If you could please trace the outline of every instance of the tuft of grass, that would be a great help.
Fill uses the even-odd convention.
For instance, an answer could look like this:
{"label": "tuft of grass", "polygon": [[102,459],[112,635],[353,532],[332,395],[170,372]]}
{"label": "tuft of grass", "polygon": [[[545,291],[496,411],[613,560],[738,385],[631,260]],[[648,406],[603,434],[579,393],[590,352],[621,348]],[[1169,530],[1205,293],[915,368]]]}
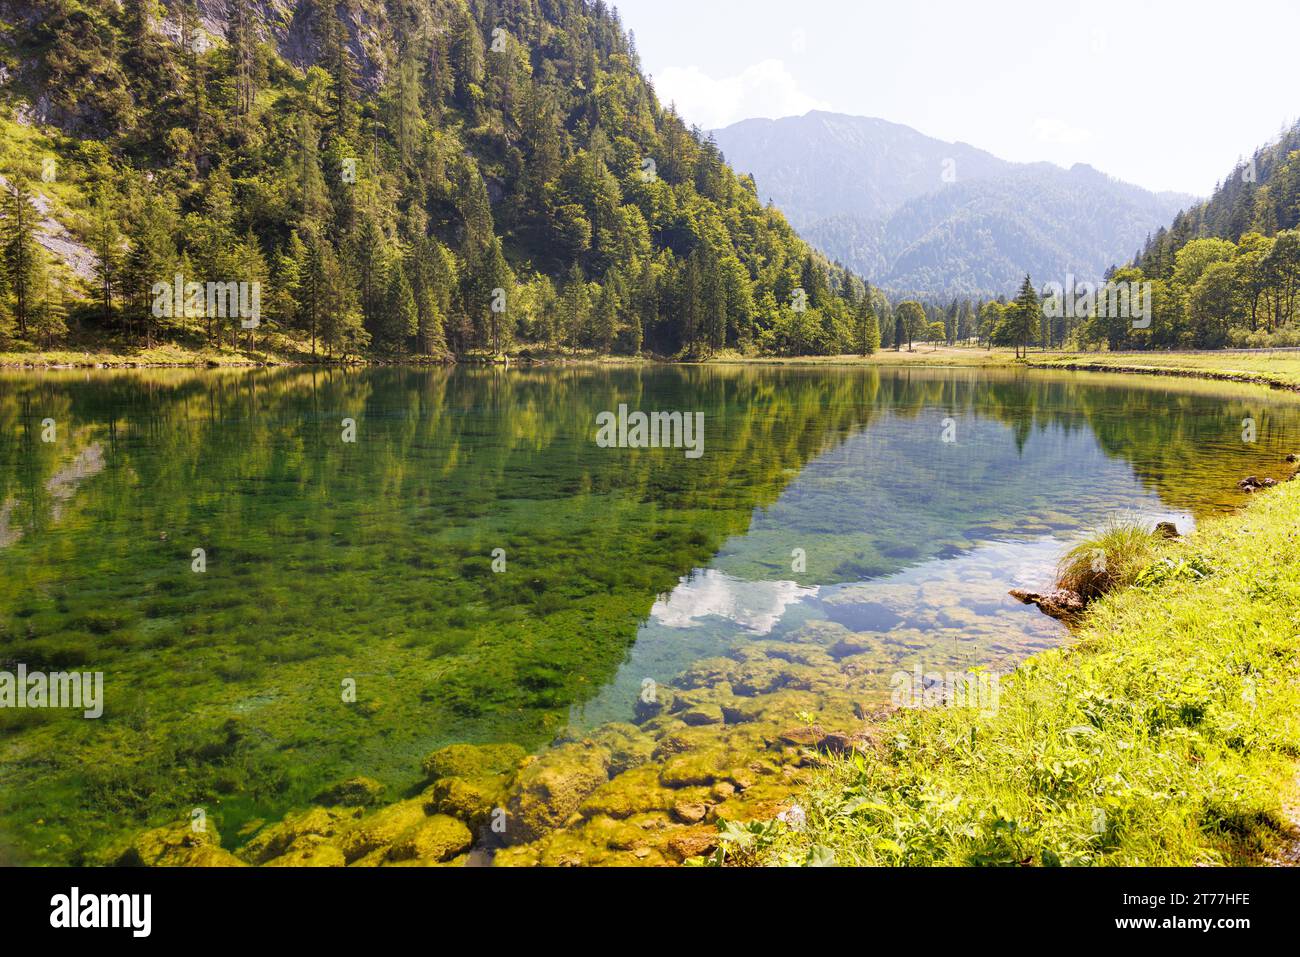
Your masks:
{"label": "tuft of grass", "polygon": [[805,863],[814,849],[843,865],[1100,865],[1167,866],[1263,864],[1300,845],[1300,823],[1293,811],[1300,742],[1300,645],[1295,612],[1300,603],[1300,485],[1290,484],[1258,497],[1239,513],[1205,522],[1190,538],[1150,543],[1152,562],[1135,587],[1118,589],[1091,605],[1072,646],[1038,655],[1001,680],[996,708],[985,711],[944,707],[895,713],[880,729],[880,752],[836,761],[823,770],[800,798],[807,824],[777,837],[764,855],[767,863]]}
{"label": "tuft of grass", "polygon": [[1101,597],[1114,589],[1130,585],[1150,562],[1162,538],[1139,522],[1131,520],[1112,520],[1093,535],[1068,551],[1058,565],[1056,587],[1076,592],[1087,602]]}

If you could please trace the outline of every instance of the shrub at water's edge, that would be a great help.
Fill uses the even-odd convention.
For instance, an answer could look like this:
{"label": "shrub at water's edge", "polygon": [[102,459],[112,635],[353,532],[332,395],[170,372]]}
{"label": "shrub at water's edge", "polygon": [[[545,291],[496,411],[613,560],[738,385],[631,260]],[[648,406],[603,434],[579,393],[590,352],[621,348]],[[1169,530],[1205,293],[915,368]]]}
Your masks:
{"label": "shrub at water's edge", "polygon": [[1053,864],[1175,865],[1264,863],[1296,839],[1296,828],[1284,809],[1293,793],[1300,738],[1300,664],[1293,611],[1300,600],[1300,488],[1291,484],[1259,499],[1238,514],[1205,523],[1192,538],[1159,543],[1128,586],[1092,604],[1072,648],[1039,654],[1004,680],[994,712],[941,707],[897,714],[880,756],[859,755],[832,765],[805,794],[806,823],[769,836],[765,860],[885,865]]}

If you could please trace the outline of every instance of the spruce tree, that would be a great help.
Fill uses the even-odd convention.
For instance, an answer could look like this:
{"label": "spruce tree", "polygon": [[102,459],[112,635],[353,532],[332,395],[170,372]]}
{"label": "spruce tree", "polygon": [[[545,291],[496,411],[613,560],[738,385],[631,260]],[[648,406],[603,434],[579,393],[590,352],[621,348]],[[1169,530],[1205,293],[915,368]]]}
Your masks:
{"label": "spruce tree", "polygon": [[13,309],[19,338],[25,338],[38,296],[37,281],[39,249],[36,240],[36,212],[32,202],[32,195],[25,179],[18,177],[10,185],[6,196],[3,248],[3,264],[8,286],[13,297]]}
{"label": "spruce tree", "polygon": [[1008,312],[1011,325],[1009,331],[1016,349],[1017,358],[1027,355],[1028,345],[1039,326],[1039,322],[1042,311],[1040,299],[1033,285],[1030,277],[1026,275],[1018,293]]}
{"label": "spruce tree", "polygon": [[858,303],[855,312],[855,344],[860,355],[867,356],[876,352],[880,345],[880,331],[876,315],[871,300],[871,292],[869,286]]}

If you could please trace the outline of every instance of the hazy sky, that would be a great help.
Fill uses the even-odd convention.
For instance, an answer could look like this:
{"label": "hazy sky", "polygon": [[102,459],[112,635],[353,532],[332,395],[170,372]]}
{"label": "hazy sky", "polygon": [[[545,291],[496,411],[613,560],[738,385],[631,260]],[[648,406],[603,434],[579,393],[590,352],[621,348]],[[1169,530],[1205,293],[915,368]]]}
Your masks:
{"label": "hazy sky", "polygon": [[1098,0],[1086,3],[1021,0],[613,0],[626,27],[634,31],[644,67],[664,102],[675,101],[686,120],[710,129],[748,117],[779,117],[823,109],[896,121],[943,140],[967,142],[1008,160],[1090,164],[1107,173],[1154,190],[1172,189],[1206,196],[1241,156],[1248,155],[1300,114],[1300,2],[1296,0],[1182,0]]}

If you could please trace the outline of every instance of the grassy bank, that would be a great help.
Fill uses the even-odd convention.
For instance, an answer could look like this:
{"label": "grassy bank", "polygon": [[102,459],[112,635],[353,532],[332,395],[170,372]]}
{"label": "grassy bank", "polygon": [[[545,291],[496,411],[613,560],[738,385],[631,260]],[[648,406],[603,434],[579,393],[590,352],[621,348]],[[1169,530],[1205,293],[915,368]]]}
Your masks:
{"label": "grassy bank", "polygon": [[1125,353],[1068,353],[1031,354],[1026,362],[1030,367],[1090,371],[1107,371],[1206,378],[1262,384],[1277,388],[1300,390],[1300,352],[1245,353],[1239,352],[1165,353],[1129,352]]}
{"label": "grassy bank", "polygon": [[913,351],[882,349],[868,356],[850,355],[826,356],[749,356],[739,353],[721,353],[707,360],[712,364],[792,365],[799,366],[874,365],[896,366],[901,365],[984,367],[1004,367],[1017,364],[1013,352],[1006,350],[995,350],[966,346],[942,346],[935,348],[929,345],[917,344]]}
{"label": "grassy bank", "polygon": [[1190,538],[1164,543],[1138,584],[1094,603],[1071,648],[1039,654],[1002,680],[996,709],[935,708],[901,711],[886,725],[876,754],[837,763],[822,773],[805,796],[806,828],[774,834],[766,856],[774,862],[823,859],[830,850],[837,864],[902,865],[1039,864],[1112,865],[1260,864],[1296,845],[1293,803],[1300,746],[1300,539],[1300,482],[1262,494],[1238,514],[1207,522]]}
{"label": "grassy bank", "polygon": [[[275,332],[257,336],[254,348],[208,343],[198,333],[178,341],[159,342],[151,347],[100,337],[66,343],[54,348],[39,350],[25,345],[0,347],[0,368],[35,369],[62,368],[158,368],[181,367],[235,367],[332,364],[342,361],[339,357],[327,357],[323,351],[312,352],[310,341]],[[444,361],[438,357],[408,356],[401,361],[413,365]],[[383,364],[386,360],[348,358],[348,363]]]}
{"label": "grassy bank", "polygon": [[223,366],[288,365],[324,361],[323,354],[313,358],[310,343],[275,331],[259,334],[251,350],[243,340],[238,347],[223,342],[219,344],[206,342],[200,331],[196,329],[179,338],[147,346],[122,338],[94,335],[70,336],[68,341],[52,348],[42,350],[29,343],[14,341],[0,342],[0,368],[144,368],[190,366]]}
{"label": "grassy bank", "polygon": [[[1056,370],[1101,371],[1199,378],[1250,383],[1300,391],[1300,353],[1250,353],[1228,352],[1184,353],[1033,353],[1019,361],[1009,350],[919,345],[912,351],[881,350],[869,356],[758,357],[726,352],[707,360],[710,364],[780,365],[784,366],[903,365],[982,368],[1018,366]],[[0,343],[0,368],[100,367],[105,368],[196,366],[302,365],[329,362],[321,355],[313,355],[308,341],[273,331],[259,337],[256,350],[206,344],[196,329],[183,339],[147,348],[100,337],[40,351],[28,343]],[[622,364],[664,361],[653,357],[602,356],[590,350],[571,351],[528,347],[510,355],[512,364]],[[501,360],[482,353],[460,358],[471,364]],[[405,357],[405,364],[423,364],[439,360],[435,357]],[[389,360],[353,359],[362,364],[385,363]]]}

